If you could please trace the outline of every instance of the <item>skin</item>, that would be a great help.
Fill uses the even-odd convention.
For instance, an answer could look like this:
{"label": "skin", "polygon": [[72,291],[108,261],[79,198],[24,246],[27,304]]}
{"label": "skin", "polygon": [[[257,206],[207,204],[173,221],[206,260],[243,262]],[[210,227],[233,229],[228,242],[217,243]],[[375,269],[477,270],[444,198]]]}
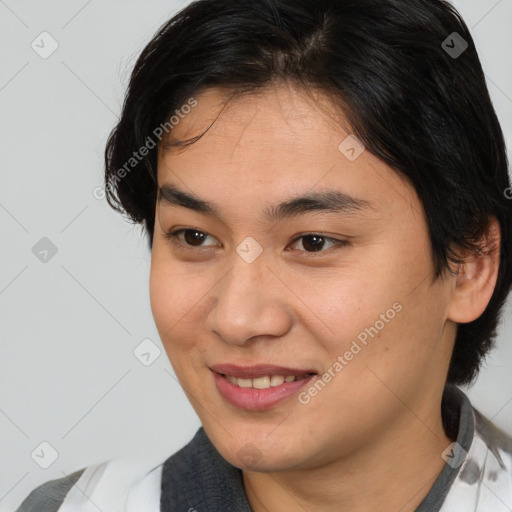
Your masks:
{"label": "skin", "polygon": [[[221,112],[226,91],[210,87],[196,97],[198,104],[171,132],[170,142],[200,134],[217,119],[202,138],[184,150],[160,147],[158,163],[158,184],[170,184],[217,205],[220,215],[210,215],[157,201],[150,281],[151,308],[162,342],[178,378],[211,441],[225,459],[242,470],[247,495],[253,511],[413,511],[422,500],[445,465],[441,454],[451,442],[442,429],[440,405],[458,322],[470,322],[483,312],[492,294],[498,267],[497,255],[468,257],[465,266],[434,281],[431,252],[423,209],[413,188],[390,168],[366,150],[352,163],[337,148],[351,130],[326,97],[312,90],[309,94],[288,84],[280,84],[234,100]],[[294,395],[267,411],[247,412],[227,404],[216,388],[210,365],[225,363],[248,365],[267,363],[296,368],[314,368],[320,379],[366,327],[372,326],[397,302],[403,307],[325,387],[305,405]],[[340,191],[371,203],[371,209],[349,213],[313,211],[279,221],[265,220],[262,210],[300,194],[326,190]],[[183,228],[196,229],[208,235],[199,247],[165,238],[164,233]],[[248,264],[235,250],[250,235],[264,250],[256,260]],[[314,233],[349,242],[341,247],[327,240],[323,249],[314,253],[301,235]],[[493,221],[487,237],[499,242],[498,225]],[[256,454],[251,463],[241,456],[249,450]]]}

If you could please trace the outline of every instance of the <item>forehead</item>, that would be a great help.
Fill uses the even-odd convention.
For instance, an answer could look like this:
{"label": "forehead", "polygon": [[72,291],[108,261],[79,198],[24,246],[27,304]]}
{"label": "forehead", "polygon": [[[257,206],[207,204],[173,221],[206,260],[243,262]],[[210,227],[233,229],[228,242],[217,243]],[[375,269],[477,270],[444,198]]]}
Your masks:
{"label": "forehead", "polygon": [[196,106],[188,111],[172,129],[162,144],[162,148],[171,149],[175,144],[179,147],[182,141],[208,130],[211,137],[228,138],[243,129],[241,136],[237,142],[243,146],[250,137],[256,138],[261,142],[266,140],[270,143],[262,149],[277,149],[279,145],[293,146],[316,139],[340,130],[340,126],[348,125],[336,104],[323,93],[314,89],[297,88],[287,82],[282,82],[249,93],[235,94],[227,89],[214,87],[206,89],[194,98],[197,102]]}
{"label": "forehead", "polygon": [[[412,204],[417,212],[421,211],[414,189],[392,169],[354,141],[349,124],[333,101],[323,93],[313,90],[306,92],[287,85],[265,88],[255,93],[236,96],[228,102],[229,93],[226,89],[210,88],[195,96],[196,106],[188,111],[173,128],[159,151],[158,174],[159,184],[169,181],[206,199],[219,198],[216,202],[236,205],[236,201],[254,205],[255,198],[259,197],[259,206],[264,207],[262,200],[270,205],[287,198],[318,190],[335,190],[363,199],[385,211],[398,206],[405,208],[402,213],[410,215]],[[184,148],[180,147],[181,142],[200,135],[198,140]],[[346,154],[347,148],[356,150]]]}

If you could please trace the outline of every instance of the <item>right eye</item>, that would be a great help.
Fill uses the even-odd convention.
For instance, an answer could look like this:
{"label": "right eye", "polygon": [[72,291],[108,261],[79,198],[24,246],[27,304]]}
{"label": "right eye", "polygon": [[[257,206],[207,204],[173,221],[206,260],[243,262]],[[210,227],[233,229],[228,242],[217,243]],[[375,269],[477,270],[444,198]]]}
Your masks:
{"label": "right eye", "polygon": [[[209,237],[213,239],[214,238],[204,232],[197,229],[191,228],[182,228],[177,230],[171,231],[164,234],[165,238],[170,239],[173,243],[183,245],[186,247],[205,247],[202,243]],[[214,244],[207,244],[206,246],[211,245],[216,245]]]}

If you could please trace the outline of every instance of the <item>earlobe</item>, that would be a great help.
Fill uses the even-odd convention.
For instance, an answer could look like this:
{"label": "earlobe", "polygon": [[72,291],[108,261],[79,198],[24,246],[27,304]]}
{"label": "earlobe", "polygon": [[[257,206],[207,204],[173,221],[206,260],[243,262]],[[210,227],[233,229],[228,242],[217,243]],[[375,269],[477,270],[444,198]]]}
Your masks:
{"label": "earlobe", "polygon": [[478,250],[472,251],[465,254],[463,260],[459,263],[454,280],[454,285],[452,297],[448,310],[448,319],[458,323],[466,323],[476,320],[485,310],[492,296],[497,280],[500,261],[500,229],[498,221],[493,217],[489,222],[487,231],[478,243]]}

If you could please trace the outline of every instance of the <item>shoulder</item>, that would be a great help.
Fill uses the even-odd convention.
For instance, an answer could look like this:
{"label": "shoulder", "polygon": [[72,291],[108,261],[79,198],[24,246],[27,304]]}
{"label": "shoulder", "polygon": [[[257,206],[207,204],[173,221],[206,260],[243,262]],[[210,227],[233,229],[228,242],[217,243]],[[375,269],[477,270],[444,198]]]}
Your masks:
{"label": "shoulder", "polygon": [[458,471],[456,479],[448,497],[447,497],[444,510],[458,510],[462,504],[465,510],[477,510],[481,512],[501,512],[512,510],[512,438],[483,415],[478,410],[473,408],[474,434],[470,446]]}
{"label": "shoulder", "polygon": [[171,485],[174,492],[180,493],[181,489],[190,487],[197,488],[192,483],[199,467],[205,462],[208,467],[212,453],[205,454],[205,448],[213,449],[201,428],[191,442],[168,458],[160,455],[142,456],[126,456],[114,458],[90,465],[62,478],[45,482],[30,493],[15,512],[62,512],[86,510],[88,502],[92,500],[101,510],[129,512],[143,510],[159,511],[163,471],[166,465],[167,483]]}
{"label": "shoulder", "polygon": [[159,510],[155,507],[159,501],[160,493],[161,469],[163,464],[161,456],[126,456],[114,458],[90,465],[77,471],[66,477],[46,482],[35,489],[27,496],[16,512],[56,512],[88,510],[90,500],[101,510],[109,511],[144,510]]}
{"label": "shoulder", "polygon": [[59,508],[70,490],[83,474],[86,468],[83,468],[65,477],[48,481],[40,485],[31,491],[15,512],[56,512]]}
{"label": "shoulder", "polygon": [[512,437],[475,409],[474,411],[475,419],[475,438],[474,443],[476,452],[480,451],[481,456],[485,455],[486,461],[485,465],[492,481],[502,480],[508,484],[508,490],[512,495]]}
{"label": "shoulder", "polygon": [[477,409],[474,409],[475,419],[475,430],[492,452],[499,452],[503,454],[508,458],[512,457],[512,436],[508,433],[504,431],[478,411]]}

